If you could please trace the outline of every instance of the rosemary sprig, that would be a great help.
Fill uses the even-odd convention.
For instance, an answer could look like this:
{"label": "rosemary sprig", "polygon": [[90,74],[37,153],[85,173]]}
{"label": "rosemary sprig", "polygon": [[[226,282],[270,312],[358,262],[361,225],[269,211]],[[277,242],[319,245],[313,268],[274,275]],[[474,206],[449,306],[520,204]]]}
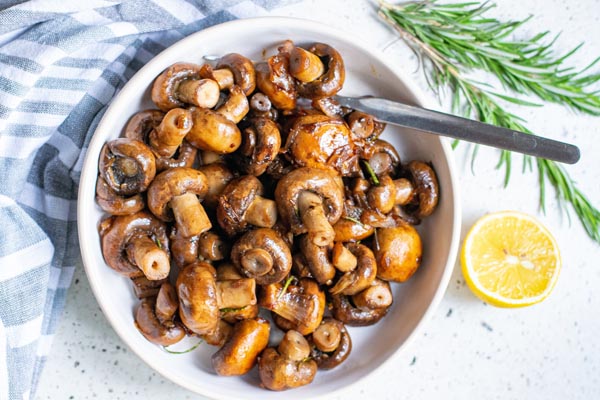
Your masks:
{"label": "rosemary sprig", "polygon": [[183,351],[174,351],[167,348],[170,346],[163,346],[163,350],[171,354],[185,354],[190,352],[194,350],[203,342],[202,338],[200,341],[195,344],[195,345],[188,349]]}
{"label": "rosemary sprig", "polygon": [[285,282],[283,287],[277,298],[277,300],[280,300],[286,292],[291,283],[296,279],[293,275],[290,275]]}
{"label": "rosemary sprig", "polygon": [[[445,87],[451,88],[452,111],[491,124],[531,133],[524,125],[524,120],[516,115],[505,110],[500,102],[505,101],[527,106],[538,105],[509,95],[498,93],[493,86],[480,83],[468,78],[467,74],[474,70],[485,71],[495,76],[504,88],[520,94],[533,95],[543,101],[564,104],[577,111],[592,115],[600,115],[600,92],[589,90],[590,86],[600,81],[600,74],[586,74],[598,59],[579,72],[564,66],[564,61],[574,53],[580,45],[560,58],[553,55],[554,39],[545,45],[542,40],[548,36],[548,32],[543,32],[525,40],[514,40],[510,36],[528,20],[503,22],[485,15],[495,4],[478,2],[439,4],[432,0],[410,2],[393,5],[380,0],[379,14],[417,54],[429,84],[436,92]],[[573,180],[561,165],[545,159],[536,159],[540,185],[540,208],[545,211],[546,180],[555,188],[559,201],[565,201],[571,204],[589,236],[600,243],[600,212],[576,186]],[[504,167],[504,184],[508,184],[511,173],[512,163],[511,153],[502,150],[497,168]],[[526,155],[523,160],[523,170],[532,169],[532,158]],[[472,169],[478,147],[474,146],[472,161]]]}

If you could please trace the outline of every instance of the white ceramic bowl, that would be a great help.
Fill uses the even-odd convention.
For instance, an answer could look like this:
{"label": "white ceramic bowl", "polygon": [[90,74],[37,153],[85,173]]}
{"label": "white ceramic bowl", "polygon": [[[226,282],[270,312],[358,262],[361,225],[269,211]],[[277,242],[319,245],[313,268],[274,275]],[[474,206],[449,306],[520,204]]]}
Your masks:
{"label": "white ceramic bowl", "polygon": [[[99,154],[103,143],[119,136],[131,115],[141,109],[152,108],[148,90],[153,80],[165,67],[178,61],[202,63],[202,56],[238,52],[256,60],[262,59],[264,50],[289,37],[298,44],[308,44],[317,41],[330,44],[340,52],[346,64],[346,82],[341,95],[375,95],[422,106],[423,98],[406,73],[396,66],[387,66],[382,55],[348,35],[321,24],[305,20],[286,18],[257,18],[230,22],[203,30],[184,39],[164,51],[147,64],[129,81],[115,98],[100,123],[89,146],[80,181],[78,208],[78,226],[81,251],[87,275],[99,305],[117,333],[130,348],[149,365],[170,380],[195,392],[214,398],[233,399],[275,398],[278,394],[260,388],[256,368],[247,376],[236,378],[219,377],[211,370],[210,357],[216,348],[204,344],[193,352],[182,355],[171,355],[146,340],[134,327],[133,310],[138,302],[132,293],[131,283],[106,266],[103,260],[97,226],[103,215],[94,198]],[[375,326],[349,329],[354,346],[350,357],[336,369],[327,372],[319,371],[313,383],[304,387],[286,392],[285,397],[291,399],[323,397],[354,385],[405,348],[437,306],[445,292],[454,265],[459,241],[460,209],[451,151],[447,143],[434,136],[416,133],[388,126],[383,137],[395,145],[403,160],[417,159],[433,162],[440,183],[441,197],[437,211],[419,227],[424,245],[423,262],[417,273],[406,283],[393,285],[394,303],[387,316]]]}

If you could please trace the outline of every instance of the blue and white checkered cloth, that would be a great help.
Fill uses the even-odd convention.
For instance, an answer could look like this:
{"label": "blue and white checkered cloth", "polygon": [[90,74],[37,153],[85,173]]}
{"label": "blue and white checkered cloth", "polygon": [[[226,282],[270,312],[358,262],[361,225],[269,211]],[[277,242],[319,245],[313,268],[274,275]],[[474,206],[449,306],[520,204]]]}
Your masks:
{"label": "blue and white checkered cloth", "polygon": [[166,47],[191,33],[212,25],[237,18],[267,14],[269,9],[282,4],[283,0],[132,0],[128,1],[88,0],[0,0],[0,400],[32,398],[61,314],[74,269],[80,259],[76,223],[76,197],[81,167],[90,138],[108,103],[130,77],[142,66]]}

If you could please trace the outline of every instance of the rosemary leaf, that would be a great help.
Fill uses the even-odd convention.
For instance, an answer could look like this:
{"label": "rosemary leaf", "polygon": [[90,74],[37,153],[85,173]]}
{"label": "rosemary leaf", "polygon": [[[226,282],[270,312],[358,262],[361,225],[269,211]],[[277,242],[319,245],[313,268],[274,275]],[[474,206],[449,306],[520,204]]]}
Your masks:
{"label": "rosemary leaf", "polygon": [[171,354],[185,354],[190,352],[194,350],[202,343],[203,343],[203,340],[202,339],[192,347],[186,350],[182,351],[177,351],[169,350],[168,347],[170,346],[163,346],[163,350]]}

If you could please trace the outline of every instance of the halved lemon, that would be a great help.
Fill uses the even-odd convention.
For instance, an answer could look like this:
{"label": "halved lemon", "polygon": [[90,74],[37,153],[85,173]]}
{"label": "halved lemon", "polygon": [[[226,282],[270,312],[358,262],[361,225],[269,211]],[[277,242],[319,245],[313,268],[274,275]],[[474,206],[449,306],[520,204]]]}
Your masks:
{"label": "halved lemon", "polygon": [[549,231],[537,220],[529,215],[513,211],[504,211],[485,215],[476,222],[465,237],[461,254],[461,261],[463,274],[470,289],[479,297],[490,304],[501,307],[519,307],[531,305],[542,301],[549,295],[556,283],[561,267],[561,259],[558,245]]}

